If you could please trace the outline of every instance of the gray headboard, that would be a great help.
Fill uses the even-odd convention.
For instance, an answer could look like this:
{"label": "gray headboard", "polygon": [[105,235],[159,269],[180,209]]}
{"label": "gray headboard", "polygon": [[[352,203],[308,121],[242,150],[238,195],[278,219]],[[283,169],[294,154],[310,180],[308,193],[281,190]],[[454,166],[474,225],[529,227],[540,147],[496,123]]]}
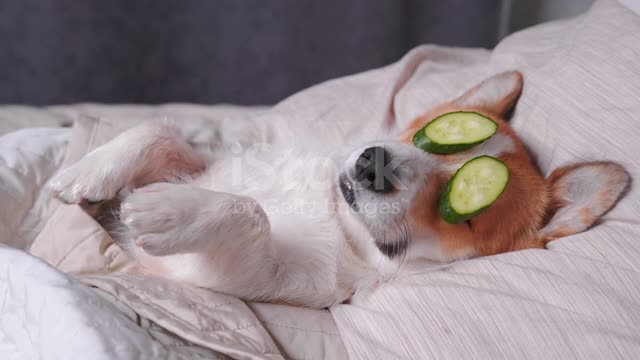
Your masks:
{"label": "gray headboard", "polygon": [[172,101],[208,103],[230,102],[244,104],[263,104],[275,102],[302,88],[327,79],[376,67],[395,61],[409,49],[420,43],[492,47],[499,37],[501,0],[272,0],[6,0],[0,0],[0,103],[54,104],[86,101],[156,103]]}

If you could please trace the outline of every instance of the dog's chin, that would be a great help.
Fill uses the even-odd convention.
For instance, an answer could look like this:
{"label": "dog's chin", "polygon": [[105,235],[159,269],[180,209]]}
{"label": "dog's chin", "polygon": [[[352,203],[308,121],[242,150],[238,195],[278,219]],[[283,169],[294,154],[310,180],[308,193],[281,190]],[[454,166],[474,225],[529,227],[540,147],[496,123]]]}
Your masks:
{"label": "dog's chin", "polygon": [[[368,231],[375,245],[382,254],[391,259],[403,254],[407,251],[410,243],[409,233],[405,222],[395,223],[387,229],[382,230],[379,232],[369,228]],[[354,211],[358,212],[359,208],[355,194],[354,185],[352,181],[343,173],[339,178],[338,183],[342,196],[345,201]]]}

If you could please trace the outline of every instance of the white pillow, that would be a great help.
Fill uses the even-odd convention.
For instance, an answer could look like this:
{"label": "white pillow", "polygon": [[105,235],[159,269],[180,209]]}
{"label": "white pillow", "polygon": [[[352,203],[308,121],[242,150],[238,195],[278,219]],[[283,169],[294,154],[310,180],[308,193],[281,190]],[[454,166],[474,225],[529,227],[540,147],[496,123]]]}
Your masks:
{"label": "white pillow", "polygon": [[[494,359],[637,358],[640,348],[640,191],[634,187],[594,229],[552,242],[547,250],[529,250],[464,261],[403,277],[381,287],[355,305],[341,305],[331,309],[351,358]],[[421,60],[413,75],[393,101],[398,121],[408,121],[435,104],[446,100],[491,74],[511,69],[524,71],[525,86],[512,120],[513,125],[537,157],[542,170],[546,173],[566,163],[587,160],[612,160],[623,164],[636,181],[640,178],[640,17],[614,0],[600,0],[587,13],[572,20],[545,24],[512,35],[498,45],[485,65],[460,66],[452,70],[432,66],[429,48],[414,51],[403,60],[404,67]]]}

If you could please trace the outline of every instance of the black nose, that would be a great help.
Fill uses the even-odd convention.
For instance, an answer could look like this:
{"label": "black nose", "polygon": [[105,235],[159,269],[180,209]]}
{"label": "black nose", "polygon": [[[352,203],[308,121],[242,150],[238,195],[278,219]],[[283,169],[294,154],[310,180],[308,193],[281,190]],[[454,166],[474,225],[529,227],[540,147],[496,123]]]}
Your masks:
{"label": "black nose", "polygon": [[375,146],[365,149],[356,162],[355,168],[356,180],[360,187],[379,193],[386,193],[396,190],[390,179],[392,174],[389,172],[392,170],[387,168],[391,160],[390,154],[382,147]]}

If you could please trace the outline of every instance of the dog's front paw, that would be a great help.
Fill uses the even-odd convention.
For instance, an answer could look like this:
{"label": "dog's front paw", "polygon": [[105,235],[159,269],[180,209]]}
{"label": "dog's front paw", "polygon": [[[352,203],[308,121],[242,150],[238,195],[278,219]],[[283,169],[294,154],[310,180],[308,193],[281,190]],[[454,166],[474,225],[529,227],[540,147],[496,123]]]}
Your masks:
{"label": "dog's front paw", "polygon": [[54,197],[68,204],[78,204],[85,201],[92,202],[96,202],[113,199],[121,188],[125,185],[123,180],[127,175],[100,159],[93,156],[89,155],[78,162],[60,171],[49,180],[46,186],[49,193]]}
{"label": "dog's front paw", "polygon": [[198,228],[195,223],[198,215],[198,200],[197,190],[190,186],[166,183],[155,183],[135,190],[122,202],[120,209],[120,218],[122,222],[128,229],[129,235],[137,246],[141,247],[147,253],[154,256],[161,256],[173,254],[183,251],[193,238],[198,236]]}

